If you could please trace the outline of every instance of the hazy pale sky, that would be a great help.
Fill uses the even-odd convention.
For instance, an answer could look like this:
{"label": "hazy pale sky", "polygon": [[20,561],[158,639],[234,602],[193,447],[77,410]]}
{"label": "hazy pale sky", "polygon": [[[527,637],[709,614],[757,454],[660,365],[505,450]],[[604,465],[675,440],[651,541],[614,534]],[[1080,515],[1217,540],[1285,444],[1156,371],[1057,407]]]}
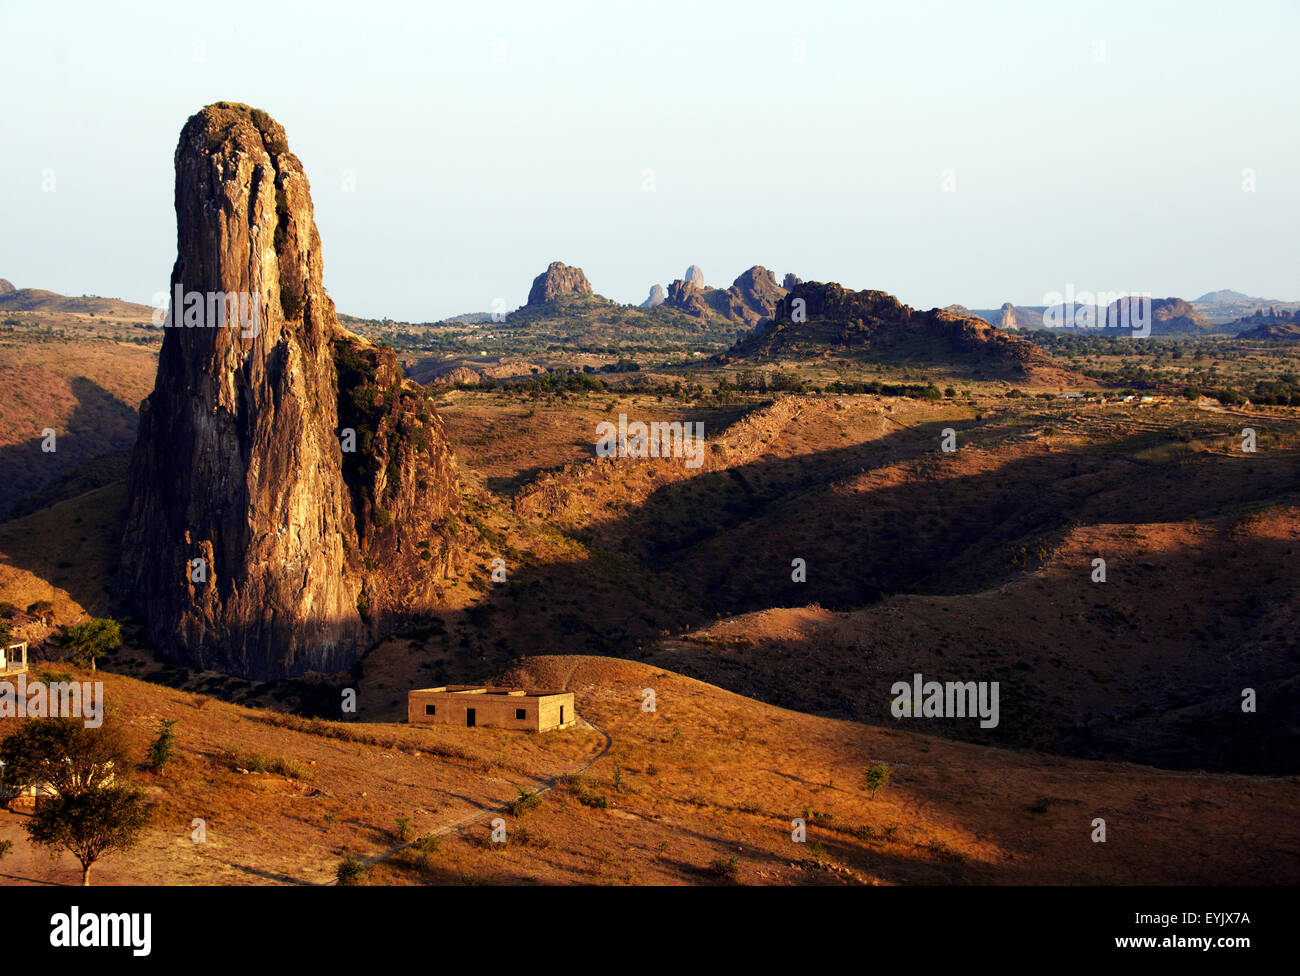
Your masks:
{"label": "hazy pale sky", "polygon": [[725,286],[750,265],[892,292],[911,306],[1039,304],[1050,290],[1139,291],[1190,298],[1221,287],[1274,298],[1300,300],[1300,4],[1288,2],[832,3],[475,2],[471,3],[0,3],[0,275],[20,286],[148,301],[166,286],[175,254],[172,153],[186,117],[213,100],[247,101],[280,120],[309,177],[324,249],[325,284],[341,312],[419,321],[525,301],[532,278],[554,259],[583,267],[598,293],[632,303],[699,263],[709,284]]}

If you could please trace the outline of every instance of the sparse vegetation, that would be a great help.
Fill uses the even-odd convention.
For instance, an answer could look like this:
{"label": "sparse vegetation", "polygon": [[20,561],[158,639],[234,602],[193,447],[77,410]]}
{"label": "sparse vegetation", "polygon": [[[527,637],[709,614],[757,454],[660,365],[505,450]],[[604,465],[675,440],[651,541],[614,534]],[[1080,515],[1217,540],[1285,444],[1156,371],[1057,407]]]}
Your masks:
{"label": "sparse vegetation", "polygon": [[121,628],[118,622],[110,618],[96,618],[70,627],[63,635],[61,644],[77,662],[90,667],[92,671],[97,670],[97,660],[121,646]]}
{"label": "sparse vegetation", "polygon": [[147,760],[149,768],[156,772],[162,772],[170,760],[174,748],[176,720],[159,719],[156,728],[156,736],[149,748]]}
{"label": "sparse vegetation", "polygon": [[864,785],[874,799],[878,790],[887,784],[890,778],[890,768],[883,764],[873,764],[866,767]]}
{"label": "sparse vegetation", "polygon": [[358,886],[364,884],[369,874],[369,868],[362,864],[350,851],[344,857],[338,866],[336,873],[336,881],[339,886]]}

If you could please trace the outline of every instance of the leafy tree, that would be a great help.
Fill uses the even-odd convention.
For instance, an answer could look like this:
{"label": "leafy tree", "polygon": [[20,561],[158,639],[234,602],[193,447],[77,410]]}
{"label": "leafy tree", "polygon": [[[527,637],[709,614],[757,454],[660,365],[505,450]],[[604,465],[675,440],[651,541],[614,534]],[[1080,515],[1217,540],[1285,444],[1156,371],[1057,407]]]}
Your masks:
{"label": "leafy tree", "polygon": [[96,618],[74,626],[65,631],[62,641],[63,646],[71,651],[74,658],[81,663],[89,663],[92,671],[96,670],[96,660],[121,646],[120,623],[110,618]]}
{"label": "leafy tree", "polygon": [[877,790],[882,787],[888,782],[890,775],[890,770],[888,766],[881,764],[866,766],[865,775],[865,786],[870,791],[873,799]]}
{"label": "leafy tree", "polygon": [[119,732],[113,727],[86,728],[81,720],[73,718],[49,718],[25,723],[0,743],[0,781],[22,788],[47,783],[60,795],[67,796],[84,794],[105,786],[126,766],[127,754],[126,745]]}
{"label": "leafy tree", "polygon": [[56,850],[62,848],[71,852],[82,865],[82,886],[89,886],[90,867],[106,854],[124,852],[136,845],[149,819],[141,791],[122,785],[111,785],[76,794],[59,796],[38,806],[25,828],[33,843]]}
{"label": "leafy tree", "polygon": [[44,625],[48,624],[50,618],[55,610],[54,605],[51,601],[45,600],[38,600],[29,605],[26,612],[31,616],[36,617]]}

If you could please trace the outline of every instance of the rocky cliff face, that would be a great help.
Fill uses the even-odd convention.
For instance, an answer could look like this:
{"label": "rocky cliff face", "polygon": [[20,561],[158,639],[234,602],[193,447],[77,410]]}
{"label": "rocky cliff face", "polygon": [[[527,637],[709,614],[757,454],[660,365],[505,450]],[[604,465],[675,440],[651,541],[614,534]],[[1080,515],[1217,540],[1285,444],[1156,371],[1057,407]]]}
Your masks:
{"label": "rocky cliff face", "polygon": [[650,289],[647,299],[641,303],[640,308],[644,309],[648,309],[656,307],[664,303],[666,298],[664,290],[661,285],[655,284]]}
{"label": "rocky cliff face", "polygon": [[664,303],[696,317],[706,318],[712,315],[752,327],[762,320],[771,317],[780,298],[786,294],[786,290],[777,285],[773,273],[760,266],[755,266],[742,273],[727,290],[704,287],[698,266],[692,265],[687,271],[688,278],[676,280],[671,284]]}
{"label": "rocky cliff face", "polygon": [[670,284],[665,300],[665,305],[678,309],[690,315],[702,318],[708,317],[713,311],[712,307],[705,297],[706,291],[693,281],[677,279]]}
{"label": "rocky cliff face", "polygon": [[0,279],[0,295],[11,293],[17,290],[15,287],[8,279]]}
{"label": "rocky cliff face", "polygon": [[1207,333],[1213,331],[1213,327],[1191,304],[1179,298],[1151,299],[1151,314],[1152,318],[1151,335],[1186,334]]}
{"label": "rocky cliff face", "polygon": [[593,289],[581,268],[567,266],[559,261],[550,264],[545,272],[535,278],[531,287],[527,303],[528,306],[538,306],[565,296],[589,296],[593,294]]}
{"label": "rocky cliff face", "polygon": [[760,266],[755,266],[740,274],[728,291],[720,293],[725,296],[725,302],[716,302],[715,307],[730,320],[752,326],[762,320],[771,318],[780,299],[785,296],[787,290],[777,285],[773,273]]}
{"label": "rocky cliff face", "polygon": [[[393,354],[343,330],[322,284],[322,258],[308,181],[279,124],[262,112],[232,103],[217,103],[189,118],[175,153],[178,255],[171,276],[172,296],[154,390],[141,407],[139,435],[132,461],[120,588],[141,613],[159,647],[185,664],[261,679],[349,667],[370,642],[394,627],[436,608],[440,583],[456,562],[459,505],[454,460],[425,391],[402,380]],[[247,311],[220,321],[212,295],[245,297]]]}
{"label": "rocky cliff face", "polygon": [[1018,330],[1021,326],[1015,308],[1011,303],[1007,302],[1001,308],[996,325],[1003,330]]}

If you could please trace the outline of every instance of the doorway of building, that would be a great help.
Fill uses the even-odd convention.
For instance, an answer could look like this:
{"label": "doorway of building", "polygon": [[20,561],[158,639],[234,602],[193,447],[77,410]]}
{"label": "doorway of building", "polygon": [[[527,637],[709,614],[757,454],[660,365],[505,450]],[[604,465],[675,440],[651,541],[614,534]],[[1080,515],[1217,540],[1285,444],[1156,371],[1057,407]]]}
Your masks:
{"label": "doorway of building", "polygon": [[466,727],[476,727],[476,710],[473,708],[467,708],[466,713]]}
{"label": "doorway of building", "polygon": [[559,724],[563,725],[565,721],[565,707],[561,705],[559,708]]}

